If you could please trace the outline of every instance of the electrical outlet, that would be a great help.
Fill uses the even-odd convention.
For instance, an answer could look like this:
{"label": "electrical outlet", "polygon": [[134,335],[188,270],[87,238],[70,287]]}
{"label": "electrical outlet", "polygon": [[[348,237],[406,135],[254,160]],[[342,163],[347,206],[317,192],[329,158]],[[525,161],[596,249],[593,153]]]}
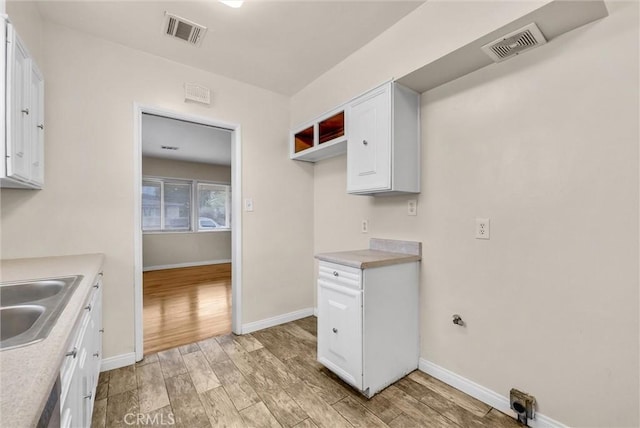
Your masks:
{"label": "electrical outlet", "polygon": [[476,218],[476,222],[475,237],[477,239],[486,239],[486,240],[490,239],[490,220],[487,218]]}
{"label": "electrical outlet", "polygon": [[247,212],[253,212],[254,210],[253,200],[251,198],[248,198],[244,199],[244,210]]}
{"label": "electrical outlet", "polygon": [[368,224],[368,220],[367,219],[363,219],[361,223],[361,233],[368,233],[369,228]]}
{"label": "electrical outlet", "polygon": [[408,200],[407,209],[407,215],[412,216],[416,216],[417,214],[417,200],[413,199],[412,200]]}

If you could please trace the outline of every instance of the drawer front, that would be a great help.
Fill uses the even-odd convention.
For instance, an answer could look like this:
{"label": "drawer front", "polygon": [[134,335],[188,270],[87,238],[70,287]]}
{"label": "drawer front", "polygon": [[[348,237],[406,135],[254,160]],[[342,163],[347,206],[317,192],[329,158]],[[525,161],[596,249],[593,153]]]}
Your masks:
{"label": "drawer front", "polygon": [[362,292],[348,287],[334,285],[319,279],[318,284],[318,361],[338,375],[344,380],[358,389],[362,389]]}
{"label": "drawer front", "polygon": [[362,276],[362,270],[347,266],[326,262],[320,262],[319,267],[319,279],[332,284],[344,286],[361,290]]}

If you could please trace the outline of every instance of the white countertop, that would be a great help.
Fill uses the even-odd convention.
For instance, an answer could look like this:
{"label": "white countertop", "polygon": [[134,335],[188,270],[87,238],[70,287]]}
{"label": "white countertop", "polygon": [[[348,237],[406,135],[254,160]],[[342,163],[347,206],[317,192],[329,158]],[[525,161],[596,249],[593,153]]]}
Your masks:
{"label": "white countertop", "polygon": [[358,250],[338,252],[317,254],[316,258],[320,260],[361,269],[365,269],[403,263],[415,262],[421,260],[421,256],[417,255],[390,252],[368,249]]}
{"label": "white countertop", "polygon": [[0,260],[0,278],[1,282],[79,275],[84,276],[48,336],[42,341],[22,347],[0,351],[0,427],[27,427],[36,426],[52,387],[58,375],[72,330],[82,310],[83,305],[90,292],[96,275],[101,272],[104,258],[103,254],[87,254],[70,256]]}
{"label": "white countertop", "polygon": [[370,238],[370,249],[324,253],[317,254],[315,257],[320,260],[362,269],[372,268],[402,263],[416,262],[422,260],[422,246],[421,242]]}

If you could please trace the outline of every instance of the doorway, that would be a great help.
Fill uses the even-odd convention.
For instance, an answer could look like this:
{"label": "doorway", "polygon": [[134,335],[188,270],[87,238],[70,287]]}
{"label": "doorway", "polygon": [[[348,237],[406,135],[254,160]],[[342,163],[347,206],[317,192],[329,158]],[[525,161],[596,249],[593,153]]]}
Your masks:
{"label": "doorway", "polygon": [[135,174],[136,179],[135,252],[135,352],[137,361],[148,353],[183,345],[228,332],[241,333],[240,268],[241,264],[240,237],[241,224],[240,207],[240,126],[145,106],[135,106]]}

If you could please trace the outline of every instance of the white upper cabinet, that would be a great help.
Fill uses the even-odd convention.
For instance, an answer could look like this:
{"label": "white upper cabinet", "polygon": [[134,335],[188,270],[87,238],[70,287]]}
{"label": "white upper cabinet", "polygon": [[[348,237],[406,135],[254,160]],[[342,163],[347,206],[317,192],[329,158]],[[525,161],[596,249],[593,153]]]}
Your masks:
{"label": "white upper cabinet", "polygon": [[347,191],[354,194],[373,195],[385,195],[420,192],[420,137],[419,126],[420,114],[419,109],[420,97],[418,93],[395,82],[389,82],[368,92],[353,100],[348,106],[349,118],[349,136],[347,144]]}
{"label": "white upper cabinet", "polygon": [[31,94],[30,115],[33,115],[29,125],[31,133],[30,137],[31,151],[31,182],[39,186],[44,185],[44,80],[42,74],[34,62],[31,62]]}
{"label": "white upper cabinet", "polygon": [[2,173],[0,180],[2,187],[28,188],[40,188],[44,183],[44,79],[34,60],[30,57],[26,47],[10,23],[6,23],[6,52],[4,56],[6,74],[5,115],[6,136],[5,142],[2,146],[3,158]]}
{"label": "white upper cabinet", "polygon": [[341,106],[329,112],[294,129],[290,134],[290,155],[291,159],[310,162],[315,162],[332,157],[344,154],[346,150],[347,132],[345,106]]}

